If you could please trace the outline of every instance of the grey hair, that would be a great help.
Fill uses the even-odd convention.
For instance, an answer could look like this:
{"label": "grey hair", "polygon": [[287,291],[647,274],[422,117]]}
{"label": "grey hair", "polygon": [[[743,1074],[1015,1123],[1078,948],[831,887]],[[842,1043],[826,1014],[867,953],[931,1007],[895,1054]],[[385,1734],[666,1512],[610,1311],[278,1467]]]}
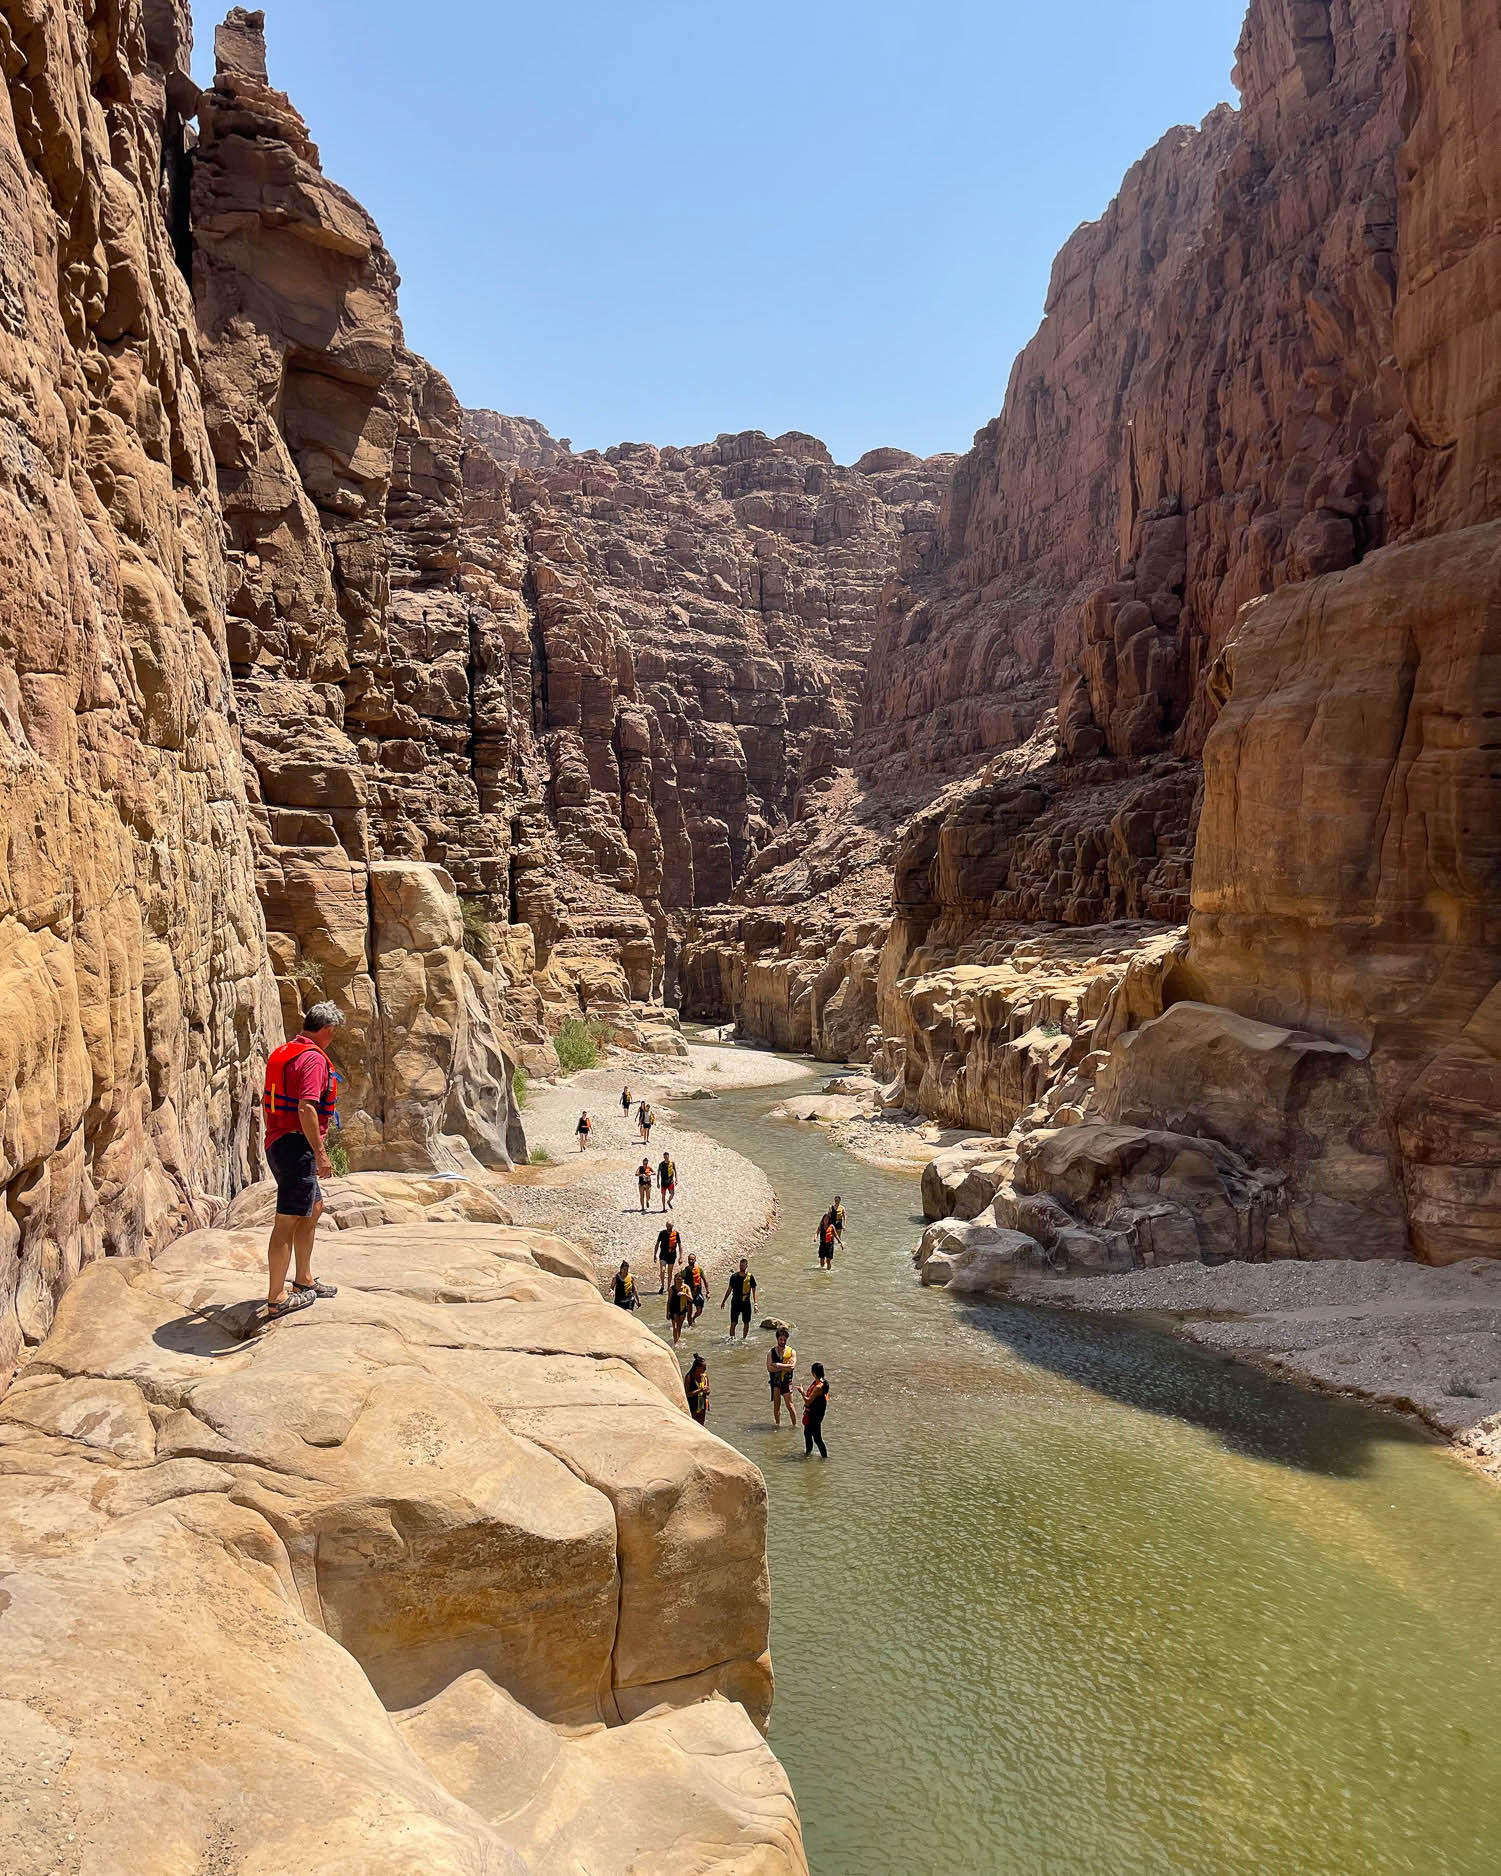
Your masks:
{"label": "grey hair", "polygon": [[306,1013],[304,1019],[304,1032],[309,1033],[326,1028],[337,1028],[343,1026],[344,1017],[332,1001],[320,1001],[312,1006]]}

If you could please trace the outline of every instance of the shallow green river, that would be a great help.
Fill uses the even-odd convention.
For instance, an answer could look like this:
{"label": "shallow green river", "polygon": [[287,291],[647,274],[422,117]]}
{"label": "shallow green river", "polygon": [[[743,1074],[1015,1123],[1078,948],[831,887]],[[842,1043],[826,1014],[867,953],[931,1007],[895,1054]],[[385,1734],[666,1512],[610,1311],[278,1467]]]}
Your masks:
{"label": "shallow green river", "polygon": [[[802,1383],[814,1358],[830,1371],[829,1463],[804,1459],[801,1432],[773,1432],[764,1369],[767,1335],[728,1351],[717,1286],[700,1330],[684,1340],[710,1361],[713,1430],[760,1463],[769,1482],[776,1702],[771,1735],[800,1800],[813,1876],[1496,1876],[1501,1860],[1501,1494],[1399,1424],[1294,1390],[1122,1323],[972,1303],[917,1288],[908,1254],[920,1228],[917,1180],[862,1167],[811,1129],[765,1119],[787,1087],[734,1092],[688,1110],[692,1124],[759,1162],[780,1192],[781,1227],[756,1258],[761,1310],[794,1320]],[[850,1214],[833,1274],[816,1269],[814,1223],[836,1190]]]}

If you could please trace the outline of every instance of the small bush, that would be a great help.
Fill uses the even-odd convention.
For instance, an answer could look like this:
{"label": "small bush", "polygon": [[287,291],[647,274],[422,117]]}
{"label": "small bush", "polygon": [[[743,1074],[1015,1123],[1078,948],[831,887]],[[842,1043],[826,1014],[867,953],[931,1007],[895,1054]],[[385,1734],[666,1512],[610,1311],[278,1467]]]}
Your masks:
{"label": "small bush", "polygon": [[1452,1378],[1449,1383],[1446,1392],[1449,1397],[1455,1398],[1476,1399],[1480,1398],[1480,1391],[1467,1382],[1457,1378]]}
{"label": "small bush", "polygon": [[1060,1036],[1063,1032],[1061,1026],[1054,1022],[1046,1022],[1040,1025],[1040,1033],[1045,1037],[1052,1039]]}
{"label": "small bush", "polygon": [[291,967],[288,973],[290,981],[302,988],[314,991],[321,991],[324,986],[324,973],[322,965],[315,960],[301,955]]}
{"label": "small bush", "polygon": [[327,1152],[335,1177],[345,1177],[350,1170],[347,1150],[342,1142],[336,1139],[327,1142]]}
{"label": "small bush", "polygon": [[531,1149],[529,1157],[530,1163],[534,1165],[543,1165],[552,1163],[552,1157],[547,1148],[540,1146],[536,1146]]}
{"label": "small bush", "polygon": [[562,1072],[569,1074],[596,1067],[599,1059],[599,1044],[603,1033],[598,1025],[588,1024],[575,1017],[564,1022],[554,1039],[554,1045]]}
{"label": "small bush", "polygon": [[462,941],[464,950],[482,964],[491,963],[493,956],[488,910],[482,900],[461,897],[460,909],[463,934]]}
{"label": "small bush", "polygon": [[524,1068],[517,1066],[513,1072],[512,1081],[512,1091],[517,1108],[524,1110],[526,1106],[529,1086],[529,1079]]}

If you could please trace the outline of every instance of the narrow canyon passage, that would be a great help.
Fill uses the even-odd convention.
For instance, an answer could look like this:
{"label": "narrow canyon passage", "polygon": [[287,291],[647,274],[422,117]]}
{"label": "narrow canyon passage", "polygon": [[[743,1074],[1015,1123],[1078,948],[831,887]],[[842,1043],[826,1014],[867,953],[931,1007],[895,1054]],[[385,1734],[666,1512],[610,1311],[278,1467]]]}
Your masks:
{"label": "narrow canyon passage", "polygon": [[[732,1091],[683,1111],[683,1120],[752,1159],[776,1182],[781,1222],[755,1259],[762,1310],[794,1321],[800,1380],[822,1359],[832,1380],[828,1464],[804,1459],[801,1432],[772,1431],[764,1367],[767,1335],[727,1350],[717,1284],[703,1323],[678,1352],[705,1352],[713,1389],[710,1428],[761,1464],[769,1484],[776,1701],[770,1738],[798,1793],[814,1876],[991,1876],[1348,1876],[1490,1876],[1501,1822],[1501,1649],[1493,1614],[1501,1551],[1501,1495],[1420,1435],[1360,1408],[1300,1392],[1124,1323],[976,1303],[916,1287],[908,1254],[920,1230],[917,1180],[860,1165],[811,1129],[765,1118],[786,1085]],[[830,1276],[816,1270],[813,1226],[836,1190],[848,1209],[847,1245]],[[655,1295],[644,1318],[661,1331]]]}

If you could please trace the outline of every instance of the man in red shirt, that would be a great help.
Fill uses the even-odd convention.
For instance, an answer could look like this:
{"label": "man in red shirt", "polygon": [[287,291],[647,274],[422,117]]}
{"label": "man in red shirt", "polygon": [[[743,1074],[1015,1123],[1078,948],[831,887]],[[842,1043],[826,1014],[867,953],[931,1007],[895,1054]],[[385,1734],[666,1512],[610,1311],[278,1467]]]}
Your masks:
{"label": "man in red shirt", "polygon": [[[333,1173],[324,1142],[333,1115],[339,1078],[326,1052],[333,1034],[344,1021],[335,1004],[321,1001],[307,1012],[302,1033],[273,1052],[267,1067],[263,1104],[266,1156],[277,1185],[277,1207],[268,1249],[269,1283],[265,1317],[274,1319],[336,1293],[334,1286],[317,1281],[310,1271],[316,1224],[324,1208],[319,1178]],[[295,1252],[295,1275],[289,1292],[286,1277]]]}

